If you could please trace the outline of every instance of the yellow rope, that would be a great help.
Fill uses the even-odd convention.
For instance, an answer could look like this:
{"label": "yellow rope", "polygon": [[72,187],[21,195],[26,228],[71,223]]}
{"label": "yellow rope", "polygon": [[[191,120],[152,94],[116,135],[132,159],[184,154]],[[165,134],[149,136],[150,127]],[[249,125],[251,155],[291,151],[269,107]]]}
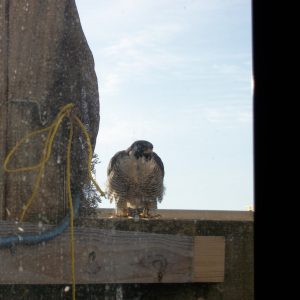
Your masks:
{"label": "yellow rope", "polygon": [[67,177],[67,188],[69,201],[70,215],[70,247],[71,256],[72,284],[72,296],[73,300],[75,300],[75,262],[74,241],[74,219],[73,206],[71,188],[71,183],[70,185],[71,179],[71,148],[73,133],[73,124],[71,121],[67,150],[67,165],[66,169]]}
{"label": "yellow rope", "polygon": [[[8,154],[4,162],[4,170],[11,173],[16,172],[32,171],[39,168],[45,163],[49,160],[51,154],[51,150],[54,138],[61,123],[63,119],[69,112],[74,106],[74,104],[66,104],[60,111],[58,115],[52,124],[46,128],[38,130],[28,134],[19,141]],[[36,165],[31,166],[12,169],[9,169],[7,166],[12,157],[19,148],[23,144],[27,141],[34,136],[49,130],[48,135],[46,140],[42,158],[40,162]]]}
{"label": "yellow rope", "polygon": [[[51,155],[54,139],[61,124],[66,116],[70,121],[70,129],[67,147],[66,172],[67,190],[70,212],[70,247],[72,267],[72,299],[75,300],[75,286],[76,282],[75,277],[75,262],[74,239],[74,215],[72,198],[71,187],[71,149],[72,147],[74,120],[81,129],[88,147],[88,176],[95,186],[101,196],[105,197],[105,193],[101,189],[93,177],[91,168],[92,156],[93,151],[89,135],[84,125],[76,115],[71,115],[72,110],[74,107],[74,103],[70,103],[62,107],[52,124],[46,128],[38,130],[28,134],[24,137],[14,146],[5,159],[3,166],[4,170],[9,173],[26,172],[38,170],[38,174],[35,180],[32,192],[29,198],[26,200],[21,212],[19,220],[22,222],[26,212],[31,205],[37,193],[45,168],[45,166]],[[47,138],[46,138],[41,158],[39,163],[35,165],[16,168],[9,168],[8,165],[10,161],[20,147],[31,138],[44,132],[48,132]]]}
{"label": "yellow rope", "polygon": [[92,154],[93,152],[91,143],[89,135],[85,127],[78,117],[75,114],[74,118],[77,123],[82,130],[83,133],[88,146],[88,174],[90,179],[93,183],[97,190],[100,194],[101,196],[105,197],[105,194],[101,189],[98,184],[92,176],[91,163],[92,165]]}

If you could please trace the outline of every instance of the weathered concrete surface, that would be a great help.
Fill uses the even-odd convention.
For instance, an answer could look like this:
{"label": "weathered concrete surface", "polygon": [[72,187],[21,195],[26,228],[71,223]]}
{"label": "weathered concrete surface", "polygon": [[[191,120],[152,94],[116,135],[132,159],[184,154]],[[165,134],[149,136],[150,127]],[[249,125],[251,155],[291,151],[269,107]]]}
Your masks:
{"label": "weathered concrete surface", "polygon": [[[54,119],[60,107],[70,102],[76,103],[78,116],[86,124],[94,146],[98,132],[99,120],[99,101],[97,81],[92,54],[89,48],[81,27],[79,18],[74,0],[0,0],[0,160],[1,164],[9,151],[21,137],[34,130],[48,126]],[[67,133],[66,129],[60,130],[54,146],[55,150],[46,168],[46,173],[39,193],[28,214],[27,220],[38,215],[40,219],[56,221],[60,220],[65,213],[66,208],[65,185],[65,146]],[[1,165],[0,176],[0,219],[14,219],[19,212],[25,200],[30,194],[36,173],[4,174]],[[20,149],[10,167],[31,165],[37,163],[41,156],[41,139],[36,138],[30,141]],[[79,185],[86,180],[86,154],[83,153],[82,144],[79,140],[80,132],[75,131],[74,152],[72,162],[74,179]]]}
{"label": "weathered concrete surface", "polygon": [[[173,234],[215,236],[225,236],[225,278],[224,282],[215,284],[211,283],[161,284],[137,284],[81,285],[77,286],[77,290],[76,299],[119,299],[130,300],[135,299],[139,300],[143,299],[182,300],[254,300],[254,290],[253,275],[254,271],[253,252],[253,221],[247,221],[177,220],[140,220],[140,221],[116,219],[82,219],[76,223],[81,226],[94,226],[109,229]],[[42,299],[71,299],[71,293],[65,291],[65,285],[42,286],[14,285],[12,286],[0,286],[0,299],[20,299],[21,295],[26,295],[23,299],[41,300]]]}

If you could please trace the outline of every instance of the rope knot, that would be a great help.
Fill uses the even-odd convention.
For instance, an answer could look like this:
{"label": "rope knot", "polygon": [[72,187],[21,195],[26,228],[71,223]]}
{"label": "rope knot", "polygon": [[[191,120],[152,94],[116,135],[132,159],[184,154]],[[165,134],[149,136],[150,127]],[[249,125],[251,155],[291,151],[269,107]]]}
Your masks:
{"label": "rope knot", "polygon": [[[71,178],[71,149],[73,137],[73,129],[74,125],[78,125],[83,134],[84,139],[88,147],[88,159],[87,163],[88,167],[88,176],[95,186],[101,197],[105,197],[105,193],[101,189],[93,177],[91,167],[93,150],[88,132],[84,125],[75,113],[76,107],[74,103],[69,103],[60,109],[55,119],[50,126],[32,132],[24,136],[11,150],[6,157],[3,165],[4,171],[10,173],[14,173],[34,171],[39,172],[34,183],[32,193],[25,203],[23,207],[19,218],[20,222],[23,220],[26,212],[32,203],[36,195],[40,185],[41,180],[44,175],[45,166],[50,158],[55,137],[60,126],[65,118],[68,118],[70,122],[69,129],[69,135],[67,149],[67,184],[70,185]],[[23,144],[28,142],[32,138],[43,133],[47,133],[47,136],[43,142],[44,144],[40,160],[37,164],[29,166],[23,166],[15,168],[9,168],[9,163],[12,159],[17,151]],[[70,164],[68,167],[68,159]]]}

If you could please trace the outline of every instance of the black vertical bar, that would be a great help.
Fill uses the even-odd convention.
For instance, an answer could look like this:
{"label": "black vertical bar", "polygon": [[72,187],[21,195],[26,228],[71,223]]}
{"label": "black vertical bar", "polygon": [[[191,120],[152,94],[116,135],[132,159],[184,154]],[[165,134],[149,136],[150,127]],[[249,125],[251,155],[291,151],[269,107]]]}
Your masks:
{"label": "black vertical bar", "polygon": [[[273,59],[280,43],[280,32],[276,30],[276,19],[274,15],[274,10],[276,5],[275,1],[252,0],[252,5],[253,53],[254,98],[254,190],[255,203],[254,225],[254,245],[255,250],[254,254],[255,262],[255,299],[264,299],[264,296],[259,297],[259,289],[264,289],[264,283],[266,278],[273,280],[272,276],[276,275],[276,264],[272,255],[272,251],[277,247],[276,236],[278,236],[276,215],[272,209],[277,205],[273,194],[279,194],[281,184],[279,179],[280,175],[279,166],[280,155],[276,157],[277,150],[282,142],[282,138],[281,133],[277,130],[276,125],[281,123],[281,117],[279,111],[282,111],[283,107],[279,108],[278,104],[275,100],[280,92],[280,85],[278,81],[281,74],[277,69],[280,59]],[[286,5],[282,2],[282,8]],[[281,201],[280,205],[285,205]]]}
{"label": "black vertical bar", "polygon": [[272,201],[270,192],[274,189],[275,182],[270,179],[275,175],[278,162],[273,161],[276,144],[280,144],[278,132],[275,129],[275,124],[280,121],[275,113],[277,105],[273,94],[279,93],[279,87],[274,77],[279,72],[276,72],[276,62],[272,54],[276,51],[276,44],[274,40],[274,19],[272,13],[273,4],[268,3],[260,0],[252,0],[253,32],[253,62],[254,96],[254,176],[255,215],[258,216],[262,208],[266,207],[271,208]]}

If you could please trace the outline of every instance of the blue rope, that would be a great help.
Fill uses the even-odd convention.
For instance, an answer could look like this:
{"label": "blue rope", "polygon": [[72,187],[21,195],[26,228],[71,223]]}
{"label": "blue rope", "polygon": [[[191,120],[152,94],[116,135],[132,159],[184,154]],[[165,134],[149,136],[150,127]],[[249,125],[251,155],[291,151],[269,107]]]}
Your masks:
{"label": "blue rope", "polygon": [[[12,247],[18,245],[32,245],[48,241],[54,238],[59,235],[69,226],[70,220],[70,212],[68,212],[62,221],[55,227],[47,231],[41,233],[35,234],[25,234],[6,236],[0,236],[0,248],[8,247]],[[80,191],[76,191],[74,194],[73,201],[74,217],[77,217],[80,204]]]}

